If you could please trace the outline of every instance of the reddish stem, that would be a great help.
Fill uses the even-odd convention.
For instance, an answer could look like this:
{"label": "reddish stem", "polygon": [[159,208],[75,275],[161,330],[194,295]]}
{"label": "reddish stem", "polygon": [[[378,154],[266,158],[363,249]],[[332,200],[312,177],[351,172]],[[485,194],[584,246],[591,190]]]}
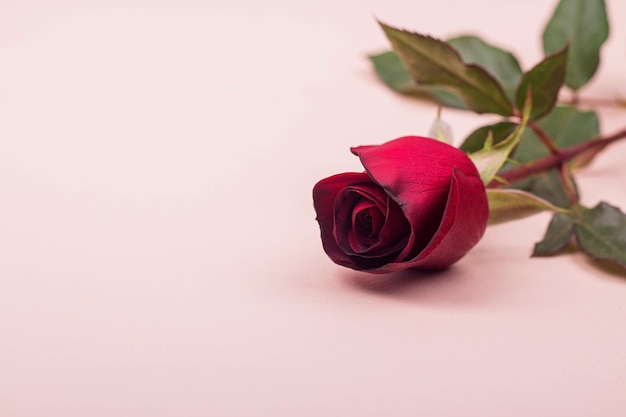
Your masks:
{"label": "reddish stem", "polygon": [[[501,188],[521,180],[557,167],[562,164],[587,151],[593,151],[597,153],[612,143],[624,138],[626,138],[626,128],[614,134],[606,137],[594,139],[561,149],[556,153],[519,166],[515,168],[508,170],[498,175],[499,179],[491,181],[487,187],[490,188]],[[505,182],[500,182],[501,178]]]}

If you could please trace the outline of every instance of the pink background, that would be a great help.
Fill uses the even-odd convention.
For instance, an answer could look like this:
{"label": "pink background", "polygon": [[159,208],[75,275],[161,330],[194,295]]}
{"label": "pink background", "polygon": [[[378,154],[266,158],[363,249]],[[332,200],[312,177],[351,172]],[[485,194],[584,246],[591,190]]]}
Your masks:
{"label": "pink background", "polygon": [[[605,266],[598,268],[579,253],[548,259],[528,259],[532,246],[546,229],[549,214],[489,229],[481,243],[454,268],[436,275],[401,274],[381,279],[334,266],[322,252],[310,191],[317,180],[338,172],[360,170],[358,160],[347,151],[350,146],[379,143],[406,134],[426,134],[436,108],[395,95],[377,81],[365,55],[388,47],[374,18],[444,38],[469,31],[515,51],[526,70],[541,58],[540,32],[553,7],[553,1],[442,0],[264,1],[4,1],[0,12],[0,417],[210,416],[403,416],[616,417],[626,415],[626,273]],[[608,1],[613,29],[599,75],[582,93],[588,97],[626,97],[626,2]],[[626,143],[620,143],[579,176],[584,202],[591,205],[603,198],[626,209]],[[457,140],[495,118],[444,110],[444,118],[454,127]],[[625,109],[602,108],[602,131],[611,133],[626,124]]]}

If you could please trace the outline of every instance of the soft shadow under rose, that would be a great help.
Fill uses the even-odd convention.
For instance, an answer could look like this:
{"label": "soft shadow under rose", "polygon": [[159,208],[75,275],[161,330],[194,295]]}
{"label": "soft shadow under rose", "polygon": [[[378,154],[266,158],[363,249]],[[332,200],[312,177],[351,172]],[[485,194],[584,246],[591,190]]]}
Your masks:
{"label": "soft shadow under rose", "polygon": [[428,138],[407,136],[376,146],[362,146],[350,149],[360,158],[366,172],[338,174],[322,180],[315,185],[313,192],[314,205],[320,227],[324,250],[335,263],[349,268],[375,273],[385,273],[407,269],[439,269],[447,267],[462,258],[482,237],[488,221],[488,205],[484,186],[474,165],[464,152],[447,144]]}

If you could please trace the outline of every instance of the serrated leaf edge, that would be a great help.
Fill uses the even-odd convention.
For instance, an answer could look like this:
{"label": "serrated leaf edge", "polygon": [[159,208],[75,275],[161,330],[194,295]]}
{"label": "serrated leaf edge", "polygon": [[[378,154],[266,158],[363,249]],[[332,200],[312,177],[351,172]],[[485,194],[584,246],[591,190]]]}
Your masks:
{"label": "serrated leaf edge", "polygon": [[[388,30],[401,32],[412,36],[416,36],[425,39],[431,40],[436,42],[453,53],[464,67],[476,70],[489,79],[497,90],[504,102],[491,100],[493,96],[490,89],[484,89],[464,77],[465,82],[481,94],[481,96],[485,97],[491,102],[496,104],[506,112],[500,113],[495,113],[504,116],[509,116],[513,115],[513,104],[508,98],[504,89],[497,79],[482,67],[476,64],[467,64],[463,61],[459,52],[447,42],[429,35],[425,35],[407,30],[395,28],[380,21],[378,22],[392,44],[398,40],[392,41],[388,33]],[[416,83],[422,85],[430,85],[446,87],[451,87],[444,84],[434,83],[422,80],[415,79],[409,69],[409,73]],[[436,63],[446,72],[456,77],[458,75],[449,71],[444,63]],[[400,56],[402,56],[401,52],[395,52]],[[504,103],[505,107],[501,107]],[[466,101],[461,98],[462,101]]]}

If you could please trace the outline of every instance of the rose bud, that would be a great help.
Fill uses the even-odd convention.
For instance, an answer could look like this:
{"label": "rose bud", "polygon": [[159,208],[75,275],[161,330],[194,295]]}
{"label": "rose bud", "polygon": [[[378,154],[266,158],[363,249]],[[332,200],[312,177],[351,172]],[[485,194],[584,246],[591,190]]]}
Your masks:
{"label": "rose bud", "polygon": [[489,214],[485,188],[475,166],[465,153],[454,147],[432,139],[410,136],[397,139],[378,146],[360,146],[351,149],[352,153],[358,156],[367,172],[361,173],[343,173],[321,180],[313,188],[313,197],[324,250],[335,263],[349,268],[375,273],[384,273],[407,269],[439,269],[447,267],[459,260],[479,241],[485,230]]}

